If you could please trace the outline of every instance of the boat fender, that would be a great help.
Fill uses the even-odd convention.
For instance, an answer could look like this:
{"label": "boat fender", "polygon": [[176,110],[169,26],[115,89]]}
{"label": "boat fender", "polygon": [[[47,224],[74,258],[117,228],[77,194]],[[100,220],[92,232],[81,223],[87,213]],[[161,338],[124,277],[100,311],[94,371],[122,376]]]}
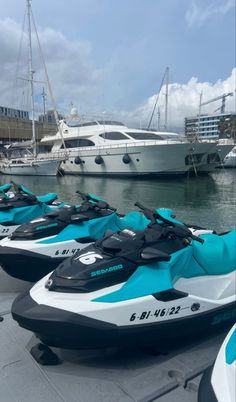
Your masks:
{"label": "boat fender", "polygon": [[103,163],[104,163],[104,161],[101,155],[97,155],[95,159],[95,163],[99,165]]}
{"label": "boat fender", "polygon": [[131,162],[131,159],[128,153],[124,154],[124,155],[122,159],[123,163],[128,164]]}
{"label": "boat fender", "polygon": [[79,165],[80,163],[81,165],[82,161],[80,157],[81,156],[76,156],[74,160],[75,164]]}

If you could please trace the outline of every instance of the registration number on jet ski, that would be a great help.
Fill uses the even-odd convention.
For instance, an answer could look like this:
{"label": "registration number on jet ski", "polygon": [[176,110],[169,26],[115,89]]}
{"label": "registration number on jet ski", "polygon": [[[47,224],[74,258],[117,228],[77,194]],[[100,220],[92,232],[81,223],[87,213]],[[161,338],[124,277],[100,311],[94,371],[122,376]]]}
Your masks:
{"label": "registration number on jet ski", "polygon": [[181,308],[180,306],[174,306],[176,307],[167,308],[169,309],[166,308],[155,310],[155,312],[149,311],[143,311],[139,316],[138,313],[133,313],[130,318],[130,321],[138,320],[142,320],[147,319],[150,317],[162,317],[171,315],[176,314],[178,314]]}

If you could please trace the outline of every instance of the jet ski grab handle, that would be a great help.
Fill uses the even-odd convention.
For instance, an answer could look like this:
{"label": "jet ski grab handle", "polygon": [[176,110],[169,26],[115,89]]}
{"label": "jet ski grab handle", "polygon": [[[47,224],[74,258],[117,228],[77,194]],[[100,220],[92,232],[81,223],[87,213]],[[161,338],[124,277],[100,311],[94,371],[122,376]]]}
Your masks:
{"label": "jet ski grab handle", "polygon": [[151,221],[151,224],[157,224],[156,218],[157,219],[159,219],[168,225],[170,225],[173,227],[173,231],[177,236],[182,237],[189,237],[193,240],[200,242],[202,245],[205,241],[201,238],[192,234],[192,233],[186,226],[182,226],[171,221],[161,216],[156,210],[152,210],[143,206],[143,205],[138,202],[137,201],[134,205],[141,209],[146,217]]}
{"label": "jet ski grab handle", "polygon": [[116,211],[116,209],[110,206],[107,202],[100,200],[99,200],[91,195],[87,193],[80,192],[78,189],[76,192],[81,197],[83,201],[87,202],[92,201],[95,203],[94,206],[95,207],[101,209],[109,209],[113,211]]}

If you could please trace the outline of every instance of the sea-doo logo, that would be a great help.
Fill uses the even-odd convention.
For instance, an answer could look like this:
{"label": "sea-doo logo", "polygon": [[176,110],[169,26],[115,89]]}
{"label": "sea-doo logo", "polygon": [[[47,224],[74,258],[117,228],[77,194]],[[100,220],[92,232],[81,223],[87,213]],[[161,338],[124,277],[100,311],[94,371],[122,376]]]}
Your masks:
{"label": "sea-doo logo", "polygon": [[91,277],[93,277],[106,274],[111,272],[119,270],[124,268],[122,264],[118,264],[120,265],[116,265],[108,268],[102,269],[95,271],[91,272]]}
{"label": "sea-doo logo", "polygon": [[82,264],[89,265],[90,265],[96,262],[97,259],[103,259],[103,257],[101,255],[94,252],[88,252],[86,253],[81,255],[75,258],[74,261],[77,260],[79,260]]}

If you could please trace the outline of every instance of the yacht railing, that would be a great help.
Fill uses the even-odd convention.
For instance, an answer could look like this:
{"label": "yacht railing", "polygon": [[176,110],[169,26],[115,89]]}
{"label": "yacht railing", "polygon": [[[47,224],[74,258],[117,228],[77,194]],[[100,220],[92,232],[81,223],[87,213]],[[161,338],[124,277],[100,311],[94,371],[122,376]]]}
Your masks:
{"label": "yacht railing", "polygon": [[[175,145],[186,143],[191,145],[193,143],[191,143],[185,139],[181,139],[175,140],[167,139],[169,140],[146,141],[148,140],[133,142],[132,141],[115,144],[98,145],[86,147],[81,147],[67,148],[67,153],[69,154],[78,151],[91,151],[96,150],[101,151],[99,150],[117,149],[122,148],[141,147],[157,145],[168,145],[173,144]],[[59,150],[57,151],[52,151],[49,153],[42,153],[38,155],[41,157],[47,155],[57,155],[57,157],[62,157],[66,159],[64,151]]]}

